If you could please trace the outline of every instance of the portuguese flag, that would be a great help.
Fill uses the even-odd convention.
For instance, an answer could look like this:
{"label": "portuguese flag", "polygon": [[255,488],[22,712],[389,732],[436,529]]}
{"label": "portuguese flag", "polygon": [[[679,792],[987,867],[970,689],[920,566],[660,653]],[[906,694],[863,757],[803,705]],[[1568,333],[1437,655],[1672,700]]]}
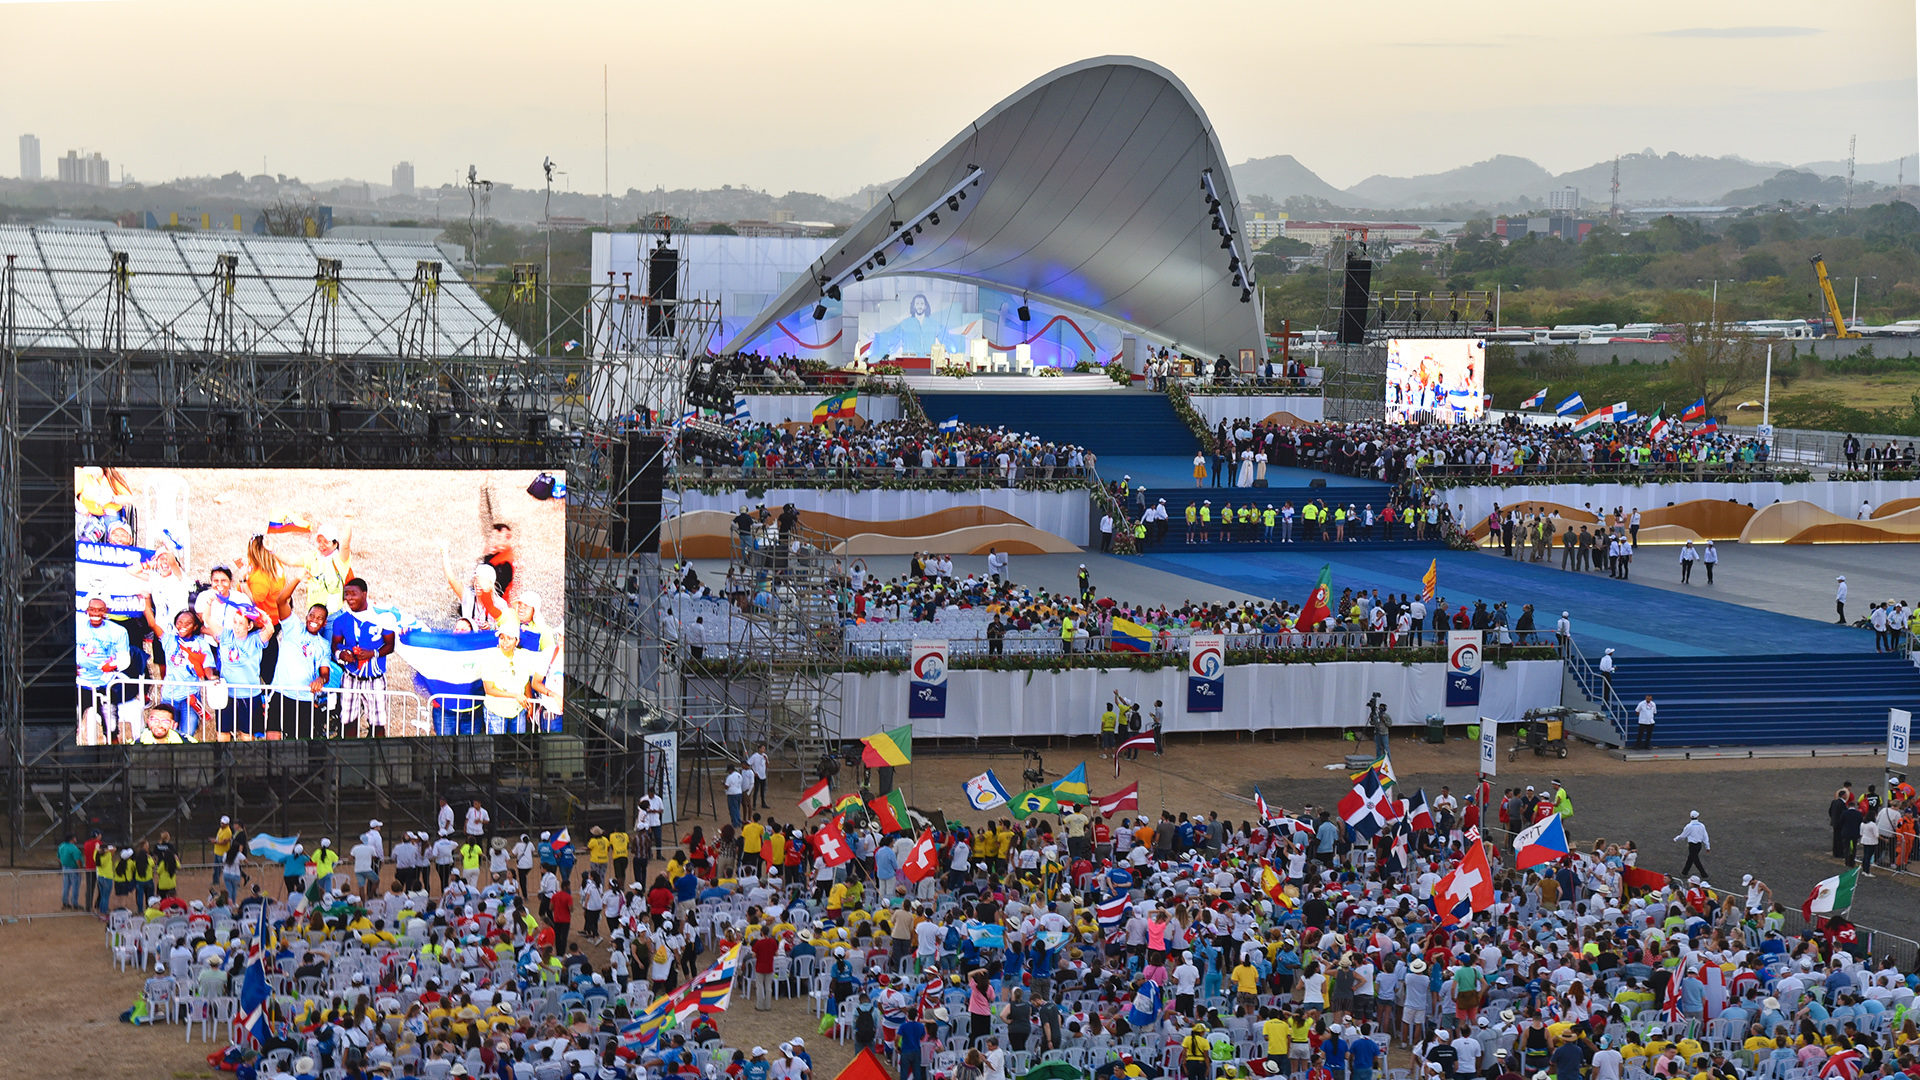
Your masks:
{"label": "portuguese flag", "polygon": [[874,798],[867,803],[869,809],[884,832],[906,831],[909,827],[908,807],[900,790],[896,789],[883,796]]}
{"label": "portuguese flag", "polygon": [[864,746],[862,758],[864,764],[874,767],[908,765],[911,760],[912,725],[910,724],[889,731],[862,738]]}
{"label": "portuguese flag", "polygon": [[1323,564],[1315,587],[1299,613],[1296,624],[1303,629],[1308,629],[1317,624],[1331,619],[1330,598],[1331,581],[1330,564]]}

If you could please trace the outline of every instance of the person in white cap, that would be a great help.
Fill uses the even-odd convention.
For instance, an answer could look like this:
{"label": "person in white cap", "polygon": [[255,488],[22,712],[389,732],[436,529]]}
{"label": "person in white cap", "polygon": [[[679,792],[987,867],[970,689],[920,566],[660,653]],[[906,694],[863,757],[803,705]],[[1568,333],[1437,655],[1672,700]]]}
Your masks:
{"label": "person in white cap", "polygon": [[352,575],[351,538],[351,516],[340,521],[323,521],[314,532],[315,551],[302,566],[307,585],[306,602],[309,606],[318,604],[326,607],[330,618],[344,609],[343,589],[346,582]]}
{"label": "person in white cap", "polygon": [[1603,683],[1605,699],[1611,699],[1613,695],[1613,676],[1616,669],[1614,657],[1615,649],[1610,647],[1605,649],[1598,666]]}
{"label": "person in white cap", "polygon": [[1837,615],[1836,624],[1846,625],[1845,605],[1848,591],[1845,575],[1839,575],[1836,579],[1837,584],[1836,593],[1836,611]]}
{"label": "person in white cap", "polygon": [[1674,838],[1674,842],[1686,841],[1688,848],[1687,860],[1680,873],[1683,877],[1696,868],[1702,878],[1709,876],[1700,857],[1702,852],[1711,848],[1708,832],[1697,810],[1689,812],[1689,820],[1678,835]]}

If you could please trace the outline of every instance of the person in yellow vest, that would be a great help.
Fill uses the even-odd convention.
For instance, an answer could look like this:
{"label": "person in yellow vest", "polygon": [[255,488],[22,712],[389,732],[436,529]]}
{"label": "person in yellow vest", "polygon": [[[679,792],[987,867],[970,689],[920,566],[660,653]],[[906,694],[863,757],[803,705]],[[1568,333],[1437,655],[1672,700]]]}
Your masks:
{"label": "person in yellow vest", "polygon": [[743,826],[741,832],[741,862],[744,868],[739,872],[744,873],[758,861],[766,831],[759,814],[755,814],[752,819]]}
{"label": "person in yellow vest", "polygon": [[1136,552],[1142,550],[1145,545],[1147,533],[1146,525],[1144,521],[1135,521],[1133,528],[1133,532]]}
{"label": "person in yellow vest", "polygon": [[1219,538],[1221,542],[1230,542],[1232,538],[1232,529],[1234,521],[1234,509],[1230,503],[1224,503],[1219,512],[1219,518],[1221,527]]}
{"label": "person in yellow vest", "polygon": [[1344,508],[1336,505],[1333,510],[1333,517],[1336,542],[1344,542],[1347,519],[1347,514]]}
{"label": "person in yellow vest", "polygon": [[1300,509],[1300,515],[1308,540],[1319,541],[1320,512],[1317,506],[1311,501],[1305,501]]}
{"label": "person in yellow vest", "polygon": [[618,829],[609,835],[609,842],[612,873],[611,884],[615,889],[623,887],[631,855],[631,835],[623,829]]}
{"label": "person in yellow vest", "polygon": [[116,849],[108,842],[102,841],[96,849],[94,870],[95,874],[98,912],[104,917],[110,911],[115,869]]}
{"label": "person in yellow vest", "polygon": [[1204,544],[1211,540],[1212,509],[1210,505],[1210,500],[1202,500],[1199,511],[1200,529],[1200,542]]}
{"label": "person in yellow vest", "polygon": [[477,887],[480,883],[480,873],[486,852],[476,837],[468,836],[458,849],[460,864],[463,876],[468,883]]}
{"label": "person in yellow vest", "polygon": [[1277,510],[1269,503],[1262,513],[1262,539],[1266,542],[1272,542],[1274,530],[1278,517]]}
{"label": "person in yellow vest", "polygon": [[213,867],[210,880],[214,885],[218,883],[222,866],[230,849],[234,834],[230,817],[223,815],[220,819],[220,826],[216,833],[212,843],[213,857]]}
{"label": "person in yellow vest", "polygon": [[769,832],[762,842],[762,858],[768,866],[776,869],[783,867],[785,861],[787,841],[785,834],[777,830]]}
{"label": "person in yellow vest", "polygon": [[1250,502],[1240,507],[1240,522],[1242,526],[1241,532],[1243,540],[1253,540],[1252,526],[1257,519],[1258,511]]}
{"label": "person in yellow vest", "polygon": [[[1198,507],[1190,502],[1185,508],[1184,512],[1186,528],[1185,541],[1189,546],[1195,543],[1195,528],[1198,517]],[[1916,610],[1916,618],[1920,618],[1920,610]]]}
{"label": "person in yellow vest", "polygon": [[1211,1074],[1212,1043],[1207,1036],[1207,1027],[1196,1023],[1181,1043],[1181,1055],[1184,1080],[1208,1080]]}
{"label": "person in yellow vest", "polygon": [[1074,622],[1071,613],[1063,613],[1062,618],[1060,635],[1062,652],[1069,655],[1073,652],[1074,634]]}

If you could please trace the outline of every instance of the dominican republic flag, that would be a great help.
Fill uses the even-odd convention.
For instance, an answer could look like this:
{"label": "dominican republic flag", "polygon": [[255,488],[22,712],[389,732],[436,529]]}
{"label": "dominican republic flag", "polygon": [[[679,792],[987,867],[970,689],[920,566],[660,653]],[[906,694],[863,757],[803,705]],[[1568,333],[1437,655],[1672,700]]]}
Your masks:
{"label": "dominican republic flag", "polygon": [[1410,872],[1412,864],[1408,839],[1409,831],[1403,823],[1395,832],[1393,841],[1388,854],[1387,867],[1390,872],[1403,874]]}
{"label": "dominican republic flag", "polygon": [[271,993],[266,973],[268,950],[269,923],[264,907],[258,910],[257,929],[248,946],[248,955],[238,1002],[239,1013],[234,1020],[236,1035],[243,1032],[257,1046],[261,1045],[268,1034],[269,1027],[265,1010]]}
{"label": "dominican republic flag", "polygon": [[833,802],[828,780],[823,778],[810,787],[804,790],[797,804],[804,816],[809,818],[831,806]]}
{"label": "dominican republic flag", "polygon": [[1312,823],[1295,817],[1280,816],[1271,820],[1270,826],[1276,834],[1284,833],[1290,840],[1303,843],[1311,840],[1316,835]]}
{"label": "dominican republic flag", "polygon": [[961,422],[957,413],[944,420],[938,424],[938,430],[942,432],[957,432],[961,426]]}
{"label": "dominican republic flag", "polygon": [[1556,415],[1563,417],[1570,416],[1578,413],[1586,407],[1583,398],[1579,393],[1574,393],[1561,401],[1555,408]]}
{"label": "dominican republic flag", "polygon": [[569,339],[562,346],[564,352],[571,352],[579,348],[580,342],[576,339]]}
{"label": "dominican republic flag", "polygon": [[1259,820],[1264,823],[1272,821],[1274,817],[1271,813],[1268,805],[1257,788],[1254,789],[1254,803]]}
{"label": "dominican republic flag", "polygon": [[1337,808],[1342,820],[1365,838],[1370,839],[1398,816],[1397,809],[1386,795],[1385,790],[1372,775],[1366,775],[1339,801]]}
{"label": "dominican republic flag", "polygon": [[745,423],[750,421],[752,416],[748,399],[741,397],[734,398],[731,420],[736,423]]}
{"label": "dominican republic flag", "polygon": [[1703,396],[1687,407],[1681,414],[1680,419],[1688,422],[1704,418],[1707,413],[1707,405]]}
{"label": "dominican republic flag", "polygon": [[1408,802],[1408,808],[1406,812],[1407,823],[1413,830],[1430,831],[1436,826],[1428,800],[1423,788],[1419,788]]}
{"label": "dominican republic flag", "polygon": [[1536,408],[1544,403],[1548,388],[1543,387],[1535,394],[1525,400],[1520,404],[1519,408],[1523,410]]}
{"label": "dominican republic flag", "polygon": [[1096,916],[1099,924],[1103,929],[1112,930],[1117,928],[1124,922],[1129,905],[1127,896],[1120,896],[1111,900],[1098,904],[1096,908]]}
{"label": "dominican republic flag", "polygon": [[1513,847],[1516,853],[1515,867],[1520,869],[1551,862],[1567,855],[1569,850],[1560,815],[1553,814],[1529,827],[1514,838]]}

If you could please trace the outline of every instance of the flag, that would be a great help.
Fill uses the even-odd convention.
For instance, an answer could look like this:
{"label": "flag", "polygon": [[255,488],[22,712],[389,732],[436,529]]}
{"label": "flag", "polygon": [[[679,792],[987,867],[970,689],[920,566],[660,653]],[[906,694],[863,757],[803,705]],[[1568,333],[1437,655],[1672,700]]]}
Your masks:
{"label": "flag", "polygon": [[1717,422],[1714,418],[1708,417],[1695,431],[1699,434],[1710,434],[1715,433],[1719,430]]}
{"label": "flag", "polygon": [[864,764],[875,767],[888,766],[903,766],[911,763],[912,724],[909,724],[892,730],[865,737],[861,740],[864,746],[862,760]]}
{"label": "flag", "polygon": [[1666,886],[1666,875],[1658,871],[1635,866],[1629,866],[1622,869],[1622,885],[1624,889],[1642,888],[1656,890]]}
{"label": "flag", "polygon": [[1532,409],[1537,407],[1544,403],[1548,388],[1543,387],[1537,393],[1526,399],[1520,404],[1519,408],[1523,410]]}
{"label": "flag", "polygon": [[568,352],[573,351],[580,347],[580,342],[576,339],[568,339],[563,345],[563,351]]}
{"label": "flag", "polygon": [[1112,620],[1109,647],[1110,651],[1146,653],[1152,651],[1154,633],[1149,627],[1130,619],[1122,617],[1116,617]]}
{"label": "flag", "polygon": [[1350,781],[1359,782],[1365,777],[1372,776],[1377,783],[1384,785],[1391,785],[1397,783],[1397,778],[1393,771],[1388,757],[1382,756],[1371,763],[1364,769],[1349,776]]}
{"label": "flag", "polygon": [[1062,803],[1070,802],[1081,805],[1091,804],[1091,799],[1087,783],[1085,762],[1082,762],[1052,785],[1052,793],[1055,800]]}
{"label": "flag", "polygon": [[862,1048],[850,1064],[836,1075],[832,1080],[892,1080],[892,1075],[883,1064],[872,1048]]}
{"label": "flag", "polygon": [[812,423],[822,423],[831,419],[856,417],[856,394],[850,390],[821,400],[812,409]]}
{"label": "flag", "polygon": [[1096,917],[1101,928],[1111,930],[1120,926],[1124,919],[1129,905],[1127,896],[1119,896],[1096,905]]}
{"label": "flag", "polygon": [[844,835],[834,822],[829,821],[813,834],[811,841],[820,858],[828,867],[837,867],[851,860],[854,855]]}
{"label": "flag", "polygon": [[699,992],[698,1011],[704,1013],[723,1013],[730,1003],[731,993],[738,971],[738,963],[741,945],[735,944],[695,980]]}
{"label": "flag", "polygon": [[1561,401],[1555,408],[1556,414],[1562,417],[1570,416],[1585,408],[1584,400],[1580,394],[1576,392]]}
{"label": "flag", "polygon": [[1659,409],[1654,415],[1650,429],[1650,437],[1656,441],[1666,437],[1670,428],[1670,424],[1663,414],[1663,409]]}
{"label": "flag", "polygon": [[1130,1026],[1137,1029],[1150,1029],[1159,1023],[1162,1007],[1162,989],[1158,982],[1146,980],[1141,983],[1131,1001],[1127,1014],[1127,1019]]}
{"label": "flag", "polygon": [[1620,423],[1637,423],[1640,419],[1640,415],[1637,410],[1628,409],[1625,413],[1616,413],[1615,422]]}
{"label": "flag", "polygon": [[1703,396],[1687,407],[1682,411],[1680,418],[1684,423],[1704,418],[1707,413],[1707,404]]}
{"label": "flag", "polygon": [[1431,561],[1429,569],[1422,577],[1422,600],[1429,603],[1433,601],[1437,594],[1437,557]]}
{"label": "flag", "polygon": [[1847,1047],[1834,1053],[1822,1067],[1819,1075],[1824,1080],[1854,1080],[1860,1071],[1865,1059],[1861,1051],[1852,1047]]}
{"label": "flag", "polygon": [[257,928],[249,944],[246,965],[238,1001],[239,1012],[233,1021],[237,1030],[244,1031],[257,1047],[267,1038],[269,1027],[265,1010],[272,992],[267,979],[266,968],[270,951],[268,939],[269,922],[264,906],[257,911]]}
{"label": "flag", "polygon": [[1623,418],[1633,411],[1625,401],[1615,403],[1607,408],[1610,417],[1616,422],[1623,422]]}
{"label": "flag", "polygon": [[1261,865],[1261,889],[1281,910],[1293,910],[1297,905],[1297,899],[1287,892],[1285,880],[1267,863],[1263,861]]}
{"label": "flag", "polygon": [[970,806],[977,811],[987,811],[1011,802],[1011,797],[990,768],[985,772],[965,782],[963,788]]}
{"label": "flag", "polygon": [[864,810],[865,803],[859,794],[850,792],[842,796],[833,804],[832,809],[836,815],[842,815],[853,810]]}
{"label": "flag", "polygon": [[1125,810],[1138,810],[1138,783],[1130,784],[1116,792],[1096,799],[1095,804],[1100,814],[1109,815]]}
{"label": "flag", "polygon": [[1391,873],[1408,873],[1412,866],[1409,843],[1409,831],[1404,825],[1395,830],[1394,838],[1389,850],[1387,866]]}
{"label": "flag", "polygon": [[311,527],[307,521],[295,514],[289,512],[274,515],[268,520],[267,529],[268,534],[301,533],[309,532]]}
{"label": "flag", "polygon": [[[456,632],[419,628],[401,630],[395,637],[395,653],[413,669],[418,690],[428,698],[450,697],[460,699],[454,707],[477,708],[483,695],[480,667],[498,647],[497,631]],[[540,652],[541,634],[522,628],[519,649]]]}
{"label": "flag", "polygon": [[1569,850],[1560,815],[1555,813],[1537,822],[1517,835],[1512,844],[1516,853],[1515,869],[1523,869],[1554,861],[1567,855]]}
{"label": "flag", "polygon": [[1576,434],[1584,433],[1597,427],[1601,424],[1608,422],[1611,416],[1611,407],[1603,407],[1584,416],[1573,425],[1572,432]]}
{"label": "flag", "polygon": [[1299,612],[1296,625],[1303,629],[1310,628],[1333,617],[1330,607],[1330,589],[1331,585],[1330,564],[1323,564],[1315,588]]}
{"label": "flag", "polygon": [[298,836],[278,837],[267,834],[254,834],[248,841],[248,851],[253,854],[283,864],[294,856],[294,849],[298,843]]}
{"label": "flag", "polygon": [[1490,869],[1483,844],[1470,844],[1460,863],[1436,884],[1434,893],[1435,907],[1444,926],[1470,919],[1474,913],[1489,908],[1494,900]]}
{"label": "flag", "polygon": [[908,881],[917,883],[937,872],[937,852],[933,842],[931,827],[923,830],[901,865],[901,873]]}
{"label": "flag", "polygon": [[1671,973],[1664,992],[1662,1005],[1665,1019],[1672,1023],[1679,1024],[1684,1017],[1682,984],[1687,975],[1686,963],[1684,959]]}
{"label": "flag", "polygon": [[1255,787],[1253,798],[1259,822],[1264,823],[1273,820],[1269,807],[1259,790]]}
{"label": "flag", "polygon": [[958,414],[954,414],[945,420],[940,422],[937,429],[942,432],[957,432],[961,423]]}
{"label": "flag", "polygon": [[550,842],[550,849],[557,853],[571,846],[570,833],[570,828],[563,828],[553,836]]}
{"label": "flag", "polygon": [[883,796],[876,797],[867,801],[866,805],[873,814],[876,821],[884,832],[907,831],[911,826],[907,807],[902,793],[897,788]]}
{"label": "flag", "polygon": [[1430,831],[1436,826],[1424,788],[1418,788],[1409,803],[1407,814],[1407,823],[1413,830]]}
{"label": "flag", "polygon": [[823,777],[813,785],[804,790],[797,804],[804,816],[809,818],[832,806],[832,798],[829,788],[829,781]]}
{"label": "flag", "polygon": [[1132,735],[1119,745],[1115,754],[1116,762],[1122,753],[1132,750],[1150,750],[1155,748],[1156,744],[1155,738],[1151,733]]}
{"label": "flag", "polygon": [[1851,868],[1838,875],[1824,880],[1818,883],[1803,904],[1802,911],[1804,917],[1810,921],[1817,915],[1846,911],[1851,906],[1858,875],[1858,868]]}
{"label": "flag", "polygon": [[1036,813],[1057,812],[1060,807],[1054,796],[1051,785],[1044,785],[1023,793],[1010,801],[1009,806],[1014,817],[1021,820]]}
{"label": "flag", "polygon": [[736,397],[733,404],[732,421],[738,423],[743,423],[751,420],[750,401],[745,397]]}
{"label": "flag", "polygon": [[1396,815],[1393,809],[1385,805],[1387,801],[1384,790],[1372,775],[1365,775],[1338,803],[1337,810],[1342,820],[1362,836],[1371,839]]}

